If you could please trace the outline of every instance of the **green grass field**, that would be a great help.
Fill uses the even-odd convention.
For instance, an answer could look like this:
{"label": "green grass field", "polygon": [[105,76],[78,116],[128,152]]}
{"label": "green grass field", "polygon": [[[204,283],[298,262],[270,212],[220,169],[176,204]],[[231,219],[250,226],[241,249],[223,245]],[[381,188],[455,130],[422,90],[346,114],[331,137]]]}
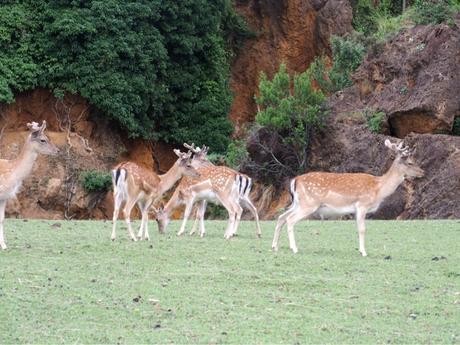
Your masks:
{"label": "green grass field", "polygon": [[124,226],[119,226],[117,242],[110,242],[111,222],[73,221],[69,222],[5,220],[5,231],[9,249],[0,253],[0,343],[333,343],[460,343],[460,221],[369,221],[366,241],[368,258],[359,257],[355,223],[351,221],[303,221],[296,226],[296,236],[299,252],[296,256],[289,250],[286,232],[282,233],[279,253],[270,252],[275,222],[262,222],[263,239],[256,239],[254,222],[242,222],[237,237],[229,241],[223,239],[225,221],[207,221],[207,238],[174,236],[180,224],[173,221],[167,235],[159,235],[153,222],[149,224],[152,241],[135,243],[128,240]]}

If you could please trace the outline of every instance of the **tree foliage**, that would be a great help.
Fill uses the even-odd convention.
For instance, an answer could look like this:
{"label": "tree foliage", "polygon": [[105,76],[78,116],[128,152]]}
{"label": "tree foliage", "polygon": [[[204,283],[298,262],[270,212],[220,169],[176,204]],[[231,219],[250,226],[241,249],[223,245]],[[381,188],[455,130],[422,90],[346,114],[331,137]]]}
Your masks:
{"label": "tree foliage", "polygon": [[282,64],[279,70],[270,81],[265,73],[261,73],[259,88],[260,94],[255,98],[260,110],[256,117],[256,128],[250,136],[248,142],[250,157],[244,165],[244,169],[250,172],[264,182],[280,186],[285,177],[291,177],[305,172],[308,167],[308,160],[309,144],[314,129],[322,125],[327,112],[323,107],[325,96],[320,90],[316,90],[312,84],[312,74],[310,69],[302,73],[290,77],[284,64]]}
{"label": "tree foliage", "polygon": [[327,69],[327,58],[323,56],[316,58],[310,67],[312,75],[319,85],[321,89],[328,93],[332,93],[343,89],[352,85],[351,74],[358,68],[362,61],[366,52],[366,47],[353,36],[345,38],[334,36],[331,38],[332,56],[333,61],[331,67]]}
{"label": "tree foliage", "polygon": [[52,89],[57,96],[61,96],[66,92],[80,94],[91,103],[113,119],[133,137],[153,138],[173,142],[193,141],[205,143],[212,146],[214,150],[223,151],[227,146],[232,128],[227,116],[231,101],[231,94],[228,86],[230,49],[235,47],[249,34],[244,22],[235,14],[229,0],[130,0],[11,0],[2,2],[0,9],[0,101],[12,102],[16,92],[35,88],[39,86]]}

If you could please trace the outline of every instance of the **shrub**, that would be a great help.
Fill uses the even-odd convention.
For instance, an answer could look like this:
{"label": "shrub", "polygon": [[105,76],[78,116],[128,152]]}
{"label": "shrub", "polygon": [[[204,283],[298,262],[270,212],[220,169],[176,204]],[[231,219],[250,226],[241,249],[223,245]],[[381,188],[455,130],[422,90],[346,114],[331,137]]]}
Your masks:
{"label": "shrub", "polygon": [[82,184],[85,191],[89,193],[98,192],[106,192],[110,190],[112,186],[112,181],[110,173],[93,170],[89,170],[81,173],[80,178]]}
{"label": "shrub", "polygon": [[322,90],[326,92],[331,93],[341,90],[352,85],[351,75],[360,65],[366,52],[365,46],[354,37],[343,38],[335,36],[331,38],[332,55],[333,63],[330,69],[327,68],[327,62],[326,57],[323,56],[315,59],[310,68],[312,75]]}
{"label": "shrub", "polygon": [[228,217],[228,213],[226,209],[223,206],[212,203],[207,203],[207,205],[205,217],[207,219],[227,219]]}
{"label": "shrub", "polygon": [[290,177],[305,171],[308,165],[307,157],[310,139],[314,129],[321,126],[327,113],[323,107],[325,96],[320,90],[315,90],[312,85],[312,74],[310,70],[294,75],[292,79],[287,72],[286,67],[283,63],[270,81],[265,74],[261,73],[259,88],[260,95],[256,97],[256,102],[259,107],[259,111],[256,117],[256,123],[248,139],[248,150],[250,154],[244,165],[244,169],[263,182],[276,185],[280,185],[285,177]]}
{"label": "shrub", "polygon": [[244,21],[235,11],[230,0],[144,1],[107,0],[103,1],[83,1],[7,0],[0,5],[0,101],[12,103],[16,92],[42,87],[52,89],[55,95],[61,97],[66,93],[79,94],[113,120],[132,137],[142,137],[146,139],[161,139],[167,142],[180,143],[187,141],[201,142],[220,152],[225,152],[233,129],[227,115],[230,108],[232,97],[228,81],[230,68],[231,49],[237,50],[250,34]]}
{"label": "shrub", "polygon": [[380,111],[375,112],[368,110],[367,109],[364,113],[366,120],[368,129],[372,132],[375,133],[380,133],[382,132],[382,128],[385,118],[385,113]]}
{"label": "shrub", "polygon": [[413,6],[415,10],[413,17],[416,24],[439,24],[448,20],[452,17],[456,7],[453,3],[452,5],[446,0],[416,0]]}
{"label": "shrub", "polygon": [[248,152],[246,148],[246,142],[243,140],[234,140],[229,144],[225,158],[226,165],[234,169],[239,169],[242,163],[246,160],[248,156]]}

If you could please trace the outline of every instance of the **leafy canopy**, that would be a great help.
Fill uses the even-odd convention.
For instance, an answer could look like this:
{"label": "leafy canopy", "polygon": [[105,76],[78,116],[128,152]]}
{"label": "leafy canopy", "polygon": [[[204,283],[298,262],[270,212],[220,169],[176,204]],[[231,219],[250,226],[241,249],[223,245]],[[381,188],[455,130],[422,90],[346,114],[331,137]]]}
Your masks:
{"label": "leafy canopy", "polygon": [[12,103],[16,92],[42,87],[53,89],[55,94],[62,97],[65,92],[78,93],[114,120],[133,137],[161,139],[170,142],[194,141],[207,144],[217,151],[224,151],[227,146],[232,128],[227,116],[231,101],[231,95],[228,83],[231,49],[237,47],[248,34],[247,28],[234,11],[229,0],[131,0],[12,0],[3,2],[0,6],[0,101]]}
{"label": "leafy canopy", "polygon": [[261,181],[279,186],[285,177],[291,177],[305,172],[308,167],[308,160],[309,144],[315,128],[321,127],[328,112],[324,108],[325,95],[322,91],[314,88],[312,84],[312,69],[291,77],[288,73],[285,65],[281,64],[278,72],[269,80],[265,73],[261,73],[259,87],[259,94],[256,98],[259,111],[256,117],[256,129],[247,141],[250,153],[244,168]]}

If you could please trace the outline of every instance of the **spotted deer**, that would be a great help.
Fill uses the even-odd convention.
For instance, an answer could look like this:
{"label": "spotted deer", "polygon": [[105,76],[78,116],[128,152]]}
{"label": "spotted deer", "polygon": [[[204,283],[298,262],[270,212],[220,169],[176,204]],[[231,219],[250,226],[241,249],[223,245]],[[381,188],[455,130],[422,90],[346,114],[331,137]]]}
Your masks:
{"label": "spotted deer", "polygon": [[22,184],[22,182],[31,172],[35,161],[40,153],[46,155],[55,155],[60,151],[55,145],[51,143],[45,133],[46,125],[46,121],[43,121],[41,127],[35,122],[26,124],[30,132],[22,149],[17,158],[12,160],[6,160],[0,159],[0,248],[4,250],[7,248],[4,236],[3,226],[5,211],[7,200],[14,198]]}
{"label": "spotted deer", "polygon": [[273,251],[278,251],[280,232],[282,227],[287,223],[287,230],[290,248],[294,253],[298,252],[294,236],[294,225],[302,219],[315,212],[321,215],[342,214],[355,214],[356,216],[359,238],[359,250],[362,256],[367,256],[364,243],[365,231],[365,218],[367,213],[375,212],[385,198],[393,193],[406,177],[416,178],[424,176],[424,171],[415,164],[412,152],[402,142],[398,145],[386,140],[385,145],[397,155],[388,171],[383,176],[375,176],[363,173],[336,173],[314,172],[298,176],[290,181],[290,190],[293,200],[290,208],[279,217],[276,226],[272,246]]}
{"label": "spotted deer", "polygon": [[[177,235],[182,235],[185,231],[186,224],[194,203],[200,200],[200,205],[197,214],[197,218],[200,222],[200,236],[203,237],[205,233],[204,221],[204,217],[207,201],[220,204],[226,208],[229,216],[229,222],[224,236],[227,240],[235,234],[243,211],[242,206],[248,209],[253,215],[256,221],[257,237],[261,237],[261,232],[258,214],[257,210],[250,200],[249,195],[253,180],[246,175],[224,166],[215,166],[207,160],[207,153],[208,149],[205,145],[201,148],[197,148],[193,145],[184,144],[185,147],[194,152],[193,162],[201,166],[198,170],[200,174],[199,178],[183,178],[172,196],[164,208],[160,210],[157,216],[157,221],[163,232],[169,222],[170,213],[178,206],[184,204],[186,205],[183,221],[180,230]],[[196,221],[195,222],[191,234],[195,233]]]}
{"label": "spotted deer", "polygon": [[124,162],[117,165],[112,171],[112,178],[114,193],[114,202],[113,225],[111,237],[112,241],[116,239],[116,224],[121,204],[125,203],[123,211],[128,230],[129,235],[132,240],[136,241],[131,225],[130,217],[132,209],[136,203],[142,215],[141,224],[137,235],[138,239],[142,239],[149,240],[148,223],[148,212],[152,205],[183,176],[199,177],[199,173],[191,166],[191,158],[192,152],[183,153],[178,150],[174,150],[175,154],[179,157],[171,168],[164,175],[158,175],[148,169],[131,162]]}

